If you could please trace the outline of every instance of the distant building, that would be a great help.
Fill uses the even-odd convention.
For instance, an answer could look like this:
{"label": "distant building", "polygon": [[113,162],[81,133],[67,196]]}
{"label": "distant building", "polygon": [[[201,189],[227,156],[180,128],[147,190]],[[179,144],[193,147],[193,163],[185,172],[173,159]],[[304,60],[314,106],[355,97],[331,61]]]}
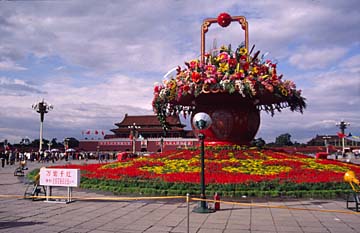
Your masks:
{"label": "distant building", "polygon": [[132,151],[133,146],[132,131],[131,127],[135,124],[138,128],[135,137],[135,147],[137,152],[141,151],[144,152],[159,152],[162,148],[163,151],[176,149],[178,147],[191,147],[197,145],[198,140],[194,136],[193,132],[185,129],[185,125],[181,123],[180,119],[176,116],[171,116],[167,118],[167,121],[170,125],[171,129],[164,134],[162,127],[156,115],[145,115],[131,116],[126,113],[124,119],[120,122],[114,125],[118,128],[110,129],[115,134],[108,134],[104,136],[104,139],[94,140],[79,140],[79,150],[86,151]]}
{"label": "distant building", "polygon": [[[328,145],[332,145],[337,147],[341,147],[342,145],[342,139],[340,139],[338,135],[316,135],[314,138],[307,142],[307,145],[310,146],[324,146],[325,144],[325,140]],[[345,137],[345,145],[348,146],[360,146],[360,143],[358,142],[347,140]]]}
{"label": "distant building", "polygon": [[171,129],[164,136],[164,132],[159,121],[155,115],[150,115],[130,116],[126,113],[124,119],[119,123],[114,123],[118,128],[109,130],[115,134],[113,135],[106,135],[104,139],[113,138],[124,138],[129,137],[130,132],[129,127],[134,124],[139,127],[139,134],[144,138],[150,138],[173,137],[182,137],[186,138],[193,137],[192,131],[188,131],[184,130],[185,125],[181,123],[179,117],[173,116],[168,117],[167,121],[170,125]]}

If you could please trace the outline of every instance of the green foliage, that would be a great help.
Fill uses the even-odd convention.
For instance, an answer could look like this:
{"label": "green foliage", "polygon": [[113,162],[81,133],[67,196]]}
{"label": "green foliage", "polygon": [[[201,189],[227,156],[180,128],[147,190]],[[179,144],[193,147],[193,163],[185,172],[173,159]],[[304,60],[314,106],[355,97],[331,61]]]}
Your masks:
{"label": "green foliage", "polygon": [[251,141],[251,146],[259,148],[264,148],[264,147],[266,144],[265,140],[262,139],[262,138],[258,138]]}
{"label": "green foliage", "polygon": [[291,135],[288,133],[284,133],[286,134],[282,134],[277,137],[276,136],[275,144],[278,146],[291,146],[294,144],[291,141]]}
{"label": "green foliage", "polygon": [[[216,191],[223,197],[241,197],[245,196],[250,197],[285,197],[308,198],[332,198],[343,197],[352,191],[347,183],[343,182],[323,183],[296,183],[272,181],[265,182],[251,182],[244,184],[209,184],[206,188],[206,195],[211,198]],[[128,194],[150,196],[168,196],[185,195],[188,193],[192,195],[200,195],[200,184],[182,183],[170,183],[157,180],[150,181],[133,178],[127,178],[123,180],[104,180],[90,179],[82,177],[81,180],[81,188],[108,191],[118,195],[121,194]]]}
{"label": "green foliage", "polygon": [[33,170],[28,173],[27,172],[26,178],[31,181],[34,181],[35,180],[35,176],[41,171],[39,170],[41,169],[37,168]]}
{"label": "green foliage", "polygon": [[68,147],[71,148],[75,148],[79,146],[79,142],[76,138],[72,137],[67,138],[68,140]]}

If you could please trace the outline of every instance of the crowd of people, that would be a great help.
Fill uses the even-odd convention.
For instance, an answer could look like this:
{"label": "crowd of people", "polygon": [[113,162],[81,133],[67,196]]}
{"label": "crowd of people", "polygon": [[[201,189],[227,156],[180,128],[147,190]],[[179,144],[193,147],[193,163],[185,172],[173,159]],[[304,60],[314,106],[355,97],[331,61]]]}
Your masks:
{"label": "crowd of people", "polygon": [[43,162],[41,163],[47,162],[56,163],[56,161],[63,160],[67,161],[72,160],[81,160],[98,159],[99,163],[108,162],[117,159],[116,152],[71,152],[49,151],[41,151],[39,152],[35,151],[25,152],[21,152],[17,150],[6,150],[0,152],[1,167],[9,166],[14,165],[18,162],[22,161],[39,162]]}

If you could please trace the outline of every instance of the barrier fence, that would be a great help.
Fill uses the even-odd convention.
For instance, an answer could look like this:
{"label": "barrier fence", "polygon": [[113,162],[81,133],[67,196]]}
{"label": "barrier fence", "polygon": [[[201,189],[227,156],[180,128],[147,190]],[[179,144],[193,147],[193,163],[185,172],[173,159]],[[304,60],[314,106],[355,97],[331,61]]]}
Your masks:
{"label": "barrier fence", "polygon": [[[185,196],[165,196],[159,197],[161,196],[155,197],[72,197],[73,200],[84,201],[128,201],[151,200],[178,199],[184,199],[187,204],[187,232],[189,232],[190,226],[190,202],[195,201],[203,201],[215,203],[219,203],[231,205],[236,205],[246,207],[250,207],[271,208],[291,210],[298,211],[312,211],[330,213],[337,213],[353,215],[359,215],[360,212],[349,211],[341,210],[323,209],[309,208],[291,207],[280,205],[269,205],[253,203],[247,203],[232,201],[228,201],[208,199],[204,199],[192,197],[188,194]],[[11,195],[1,195],[0,193],[0,198],[19,199],[50,199],[48,198],[55,199],[66,199],[68,196],[33,196]]]}

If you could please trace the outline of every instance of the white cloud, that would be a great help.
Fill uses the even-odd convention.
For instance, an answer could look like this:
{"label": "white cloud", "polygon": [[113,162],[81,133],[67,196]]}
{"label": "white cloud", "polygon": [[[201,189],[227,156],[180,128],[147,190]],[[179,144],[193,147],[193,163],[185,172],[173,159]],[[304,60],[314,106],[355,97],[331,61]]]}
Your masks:
{"label": "white cloud", "polygon": [[0,61],[0,72],[1,70],[8,71],[23,71],[28,69],[17,64],[12,61],[8,60],[2,60],[4,61]]}
{"label": "white cloud", "polygon": [[107,81],[99,84],[95,84],[81,87],[73,86],[73,82],[64,78],[54,79],[56,80],[44,84],[43,89],[47,90],[49,98],[53,98],[54,105],[58,104],[73,103],[96,103],[100,105],[116,105],[120,104],[125,105],[133,105],[131,106],[147,109],[151,109],[151,100],[153,87],[153,83],[149,80],[145,80],[137,77],[129,77],[121,75],[114,75],[111,77],[107,78]]}
{"label": "white cloud", "polygon": [[6,95],[13,96],[21,96],[28,95],[34,93],[40,94],[44,94],[45,92],[39,88],[29,84],[23,80],[17,79],[12,79],[4,77],[0,77],[0,96],[8,96]]}
{"label": "white cloud", "polygon": [[297,67],[304,70],[305,69],[324,68],[328,66],[337,61],[344,56],[348,49],[344,48],[336,47],[338,48],[317,49],[309,48],[302,48],[298,50],[293,52],[293,56],[292,54],[289,59],[290,63],[296,67]]}
{"label": "white cloud", "polygon": [[273,117],[262,113],[262,120],[259,136],[264,138],[268,141],[275,141],[274,136],[284,133],[291,133],[293,141],[306,142],[317,134],[327,134],[335,135],[339,130],[336,123],[343,119],[352,124],[346,132],[351,132],[355,135],[360,135],[360,120],[359,118],[360,110],[358,106],[360,102],[360,74],[349,69],[340,69],[334,71],[324,72],[316,76],[304,77],[308,80],[311,80],[310,85],[303,90],[303,94],[307,99],[307,107],[302,115],[287,111],[277,114]]}
{"label": "white cloud", "polygon": [[[40,87],[33,87],[20,80],[13,81],[5,78],[0,78],[0,87],[5,84],[18,85],[12,90],[14,94],[5,93],[0,100],[0,103],[6,111],[1,111],[0,116],[1,120],[8,129],[0,129],[0,134],[6,134],[8,138],[16,138],[16,142],[26,135],[32,138],[38,137],[38,114],[31,109],[32,104],[43,99],[55,108],[45,116],[45,127],[49,132],[43,135],[48,138],[50,134],[65,137],[70,136],[79,137],[81,131],[87,129],[98,129],[107,130],[115,128],[114,124],[122,119],[125,113],[135,115],[152,114],[152,108],[151,104],[152,98],[153,83],[149,80],[145,80],[140,78],[132,78],[120,75],[115,75],[108,78],[107,82],[84,87],[80,87],[72,86],[72,80],[66,77],[58,77]],[[19,128],[19,130],[10,131],[11,127]],[[46,92],[33,91],[38,89],[46,90]],[[21,90],[21,86],[25,91]]]}
{"label": "white cloud", "polygon": [[345,69],[349,70],[354,73],[356,73],[360,72],[360,54],[353,56],[341,63],[339,67]]}
{"label": "white cloud", "polygon": [[66,67],[64,66],[59,66],[54,69],[57,71],[58,71],[66,69]]}
{"label": "white cloud", "polygon": [[[172,13],[167,8],[171,2],[161,1],[157,7],[153,7],[153,3],[147,2],[140,3],[120,2],[109,5],[94,1],[93,4],[88,5],[73,3],[56,3],[57,10],[52,4],[42,3],[33,3],[39,7],[36,11],[25,9],[18,5],[14,6],[20,10],[5,20],[13,26],[3,35],[8,38],[10,43],[6,43],[6,49],[21,53],[24,58],[29,51],[38,57],[44,57],[56,54],[67,62],[97,70],[98,72],[123,71],[130,69],[150,72],[155,71],[161,72],[183,61],[183,57],[188,57],[192,50],[180,50],[176,49],[177,35],[176,30],[180,29],[181,22],[172,17]],[[79,10],[78,14],[70,15],[66,9]],[[87,10],[93,15],[81,14]],[[128,10],[119,12],[119,8]]]}

